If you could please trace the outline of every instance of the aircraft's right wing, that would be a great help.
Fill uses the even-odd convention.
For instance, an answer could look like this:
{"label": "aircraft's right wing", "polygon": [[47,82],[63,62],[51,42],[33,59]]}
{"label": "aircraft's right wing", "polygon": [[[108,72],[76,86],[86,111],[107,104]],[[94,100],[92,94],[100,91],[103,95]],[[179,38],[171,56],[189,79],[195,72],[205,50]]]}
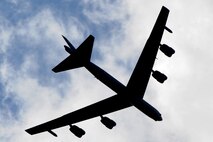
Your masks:
{"label": "aircraft's right wing", "polygon": [[147,41],[141,54],[134,70],[131,76],[127,86],[131,90],[135,90],[136,92],[140,92],[140,97],[143,97],[144,94],[149,80],[156,57],[160,44],[164,29],[169,30],[166,26],[167,16],[168,18],[169,10],[165,7],[163,6],[159,14],[155,24],[150,35],[150,36]]}
{"label": "aircraft's right wing", "polygon": [[119,94],[120,95],[115,95],[106,99],[88,106],[73,112],[67,114],[53,120],[47,122],[28,129],[25,131],[32,135],[35,134],[47,131],[50,132],[51,132],[52,129],[54,129],[79,122],[95,117],[110,113],[118,110],[126,108],[132,106],[125,98],[124,96]]}

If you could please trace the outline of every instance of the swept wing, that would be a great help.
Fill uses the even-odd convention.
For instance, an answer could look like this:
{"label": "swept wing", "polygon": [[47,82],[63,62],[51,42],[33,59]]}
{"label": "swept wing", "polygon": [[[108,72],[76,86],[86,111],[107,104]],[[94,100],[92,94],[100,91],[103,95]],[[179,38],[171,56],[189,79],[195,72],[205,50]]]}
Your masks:
{"label": "swept wing", "polygon": [[78,110],[67,114],[55,119],[39,125],[26,130],[26,132],[27,132],[32,135],[35,134],[47,131],[68,125],[69,125],[82,121],[95,117],[99,116],[116,111],[122,109],[123,109],[128,107],[132,105],[127,101],[124,99],[122,95],[114,95],[114,96],[93,104],[84,108]]}

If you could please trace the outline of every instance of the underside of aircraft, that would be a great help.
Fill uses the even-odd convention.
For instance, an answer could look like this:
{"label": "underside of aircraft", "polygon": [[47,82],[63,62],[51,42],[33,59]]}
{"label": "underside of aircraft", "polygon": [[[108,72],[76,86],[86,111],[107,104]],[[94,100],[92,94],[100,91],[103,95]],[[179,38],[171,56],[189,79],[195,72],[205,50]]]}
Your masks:
{"label": "underside of aircraft", "polygon": [[166,7],[163,6],[159,14],[155,24],[149,37],[140,56],[131,76],[127,85],[126,86],[121,83],[112,76],[96,65],[90,61],[94,40],[94,36],[90,35],[88,37],[77,49],[71,44],[67,38],[63,36],[64,40],[68,44],[64,46],[65,50],[69,53],[69,56],[51,70],[56,73],[65,71],[81,67],[84,67],[91,73],[99,80],[111,89],[117,94],[115,95],[85,107],[52,120],[28,129],[27,128],[26,132],[32,135],[37,134],[43,132],[48,132],[54,136],[57,136],[57,134],[51,130],[65,126],[70,126],[70,131],[75,135],[80,138],[85,134],[84,130],[73,124],[89,119],[96,117],[101,117],[101,123],[111,130],[117,123],[107,117],[103,115],[133,106],[138,109],[149,117],[156,121],[161,121],[162,119],[160,112],[143,99],[149,80],[151,74],[158,82],[163,83],[168,78],[164,74],[156,70],[153,70],[153,67],[157,54],[159,48],[166,56],[170,57],[176,52],[172,48],[165,44],[160,44],[164,30],[165,30],[171,33],[173,32],[166,26],[166,22],[168,17],[169,11]]}

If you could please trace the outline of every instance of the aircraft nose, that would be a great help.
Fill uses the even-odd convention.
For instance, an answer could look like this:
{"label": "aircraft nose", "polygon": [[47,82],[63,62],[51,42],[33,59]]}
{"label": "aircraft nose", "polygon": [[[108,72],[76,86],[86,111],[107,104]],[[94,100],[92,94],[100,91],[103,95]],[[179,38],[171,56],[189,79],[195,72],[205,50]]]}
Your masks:
{"label": "aircraft nose", "polygon": [[160,115],[157,120],[158,121],[162,121],[163,120],[161,115]]}

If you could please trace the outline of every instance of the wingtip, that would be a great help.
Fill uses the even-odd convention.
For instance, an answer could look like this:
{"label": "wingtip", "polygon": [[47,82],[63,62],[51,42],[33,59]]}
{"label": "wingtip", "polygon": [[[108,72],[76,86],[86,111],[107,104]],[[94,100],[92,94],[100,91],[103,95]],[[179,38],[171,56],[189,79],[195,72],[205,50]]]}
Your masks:
{"label": "wingtip", "polygon": [[166,6],[162,6],[162,9],[168,10],[169,12],[169,10]]}
{"label": "wingtip", "polygon": [[54,68],[51,70],[55,73],[57,73],[57,72],[56,68]]}
{"label": "wingtip", "polygon": [[90,34],[88,38],[96,39],[95,38],[94,36]]}
{"label": "wingtip", "polygon": [[29,130],[31,129],[27,129],[24,131],[31,135],[33,135],[33,133]]}
{"label": "wingtip", "polygon": [[93,37],[95,37],[91,34],[88,36]]}

